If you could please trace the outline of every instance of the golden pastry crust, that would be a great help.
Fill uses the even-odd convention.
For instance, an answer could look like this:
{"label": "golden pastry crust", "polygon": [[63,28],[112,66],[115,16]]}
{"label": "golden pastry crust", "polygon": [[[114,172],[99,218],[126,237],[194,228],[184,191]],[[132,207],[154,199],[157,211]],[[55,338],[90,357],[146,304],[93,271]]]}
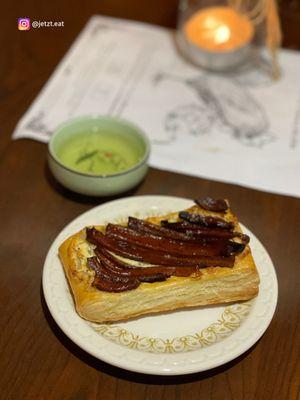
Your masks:
{"label": "golden pastry crust", "polygon": [[[230,268],[226,267],[209,267],[201,269],[201,276],[179,277],[171,277],[162,282],[142,283],[135,289],[117,293],[101,291],[93,286],[94,273],[87,265],[87,258],[93,256],[93,245],[85,240],[85,228],[66,240],[59,248],[59,255],[74,297],[77,312],[82,317],[90,321],[99,322],[104,322],[124,320],[146,314],[174,310],[182,308],[213,304],[218,304],[250,299],[257,295],[259,286],[259,276],[249,246],[247,246],[242,253],[236,256],[234,266]],[[175,222],[178,218],[178,212],[161,217],[147,218],[147,221],[158,224],[163,218]],[[236,217],[228,210],[222,217],[228,221],[233,221],[236,226],[235,230],[241,231]],[[221,214],[205,211],[197,206],[193,206],[187,211],[216,216]],[[104,230],[105,226],[98,226],[97,229]]]}

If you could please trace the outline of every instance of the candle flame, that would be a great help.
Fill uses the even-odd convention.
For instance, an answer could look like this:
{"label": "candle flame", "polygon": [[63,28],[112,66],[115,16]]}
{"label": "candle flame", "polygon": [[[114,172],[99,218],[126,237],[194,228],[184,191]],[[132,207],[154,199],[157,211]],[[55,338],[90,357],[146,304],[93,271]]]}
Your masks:
{"label": "candle flame", "polygon": [[184,24],[184,32],[188,40],[195,45],[199,46],[200,48],[212,51],[227,51],[234,50],[247,44],[252,40],[254,33],[254,27],[250,20],[245,16],[236,11],[232,8],[228,6],[221,6],[217,7],[209,7],[201,9],[193,14]]}
{"label": "candle flame", "polygon": [[215,41],[217,44],[221,44],[227,42],[229,39],[231,35],[231,33],[229,27],[225,25],[222,25],[218,27],[215,32]]}
{"label": "candle flame", "polygon": [[199,24],[199,28],[201,29],[202,27],[202,25],[204,29],[213,30],[218,26],[218,20],[213,16],[208,15],[204,20],[203,23],[203,25]]}

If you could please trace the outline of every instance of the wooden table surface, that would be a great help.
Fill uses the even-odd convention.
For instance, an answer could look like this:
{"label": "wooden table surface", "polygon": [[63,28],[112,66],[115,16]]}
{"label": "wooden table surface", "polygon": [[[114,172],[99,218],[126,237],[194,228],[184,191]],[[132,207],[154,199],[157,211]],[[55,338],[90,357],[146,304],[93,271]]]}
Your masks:
{"label": "wooden table surface", "polygon": [[[30,0],[24,2],[7,3],[2,5],[1,56],[1,93],[0,179],[1,241],[0,319],[1,323],[0,399],[70,399],[75,400],[92,399],[152,400],[237,399],[299,399],[299,378],[300,299],[299,284],[300,254],[299,250],[300,228],[300,199],[270,194],[233,185],[225,184],[152,169],[143,183],[129,194],[165,194],[193,198],[202,194],[229,198],[240,219],[258,236],[272,256],[279,280],[279,299],[276,313],[266,333],[255,346],[239,358],[214,370],[181,377],[146,376],[115,368],[90,356],[76,346],[60,331],[47,311],[41,288],[41,274],[46,253],[53,240],[63,227],[81,213],[107,200],[86,198],[65,190],[54,181],[46,168],[46,145],[29,140],[11,141],[11,134],[17,122],[29,106],[90,15],[98,13],[140,20],[171,27],[175,26],[177,1],[166,0],[155,3],[136,0],[98,0],[69,3],[65,1],[37,2]],[[284,45],[293,48],[300,47],[300,7],[297,1],[280,2],[285,36]],[[64,29],[37,29],[26,32],[17,31],[16,19],[23,16],[43,20],[65,20]]]}

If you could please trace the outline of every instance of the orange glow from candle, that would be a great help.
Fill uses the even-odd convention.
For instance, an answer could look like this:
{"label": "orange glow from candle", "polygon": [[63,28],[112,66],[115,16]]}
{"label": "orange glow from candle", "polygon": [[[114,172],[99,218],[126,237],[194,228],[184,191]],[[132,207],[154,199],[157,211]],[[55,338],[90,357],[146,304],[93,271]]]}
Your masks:
{"label": "orange glow from candle", "polygon": [[253,25],[247,17],[239,13],[232,8],[227,6],[222,6],[218,7],[209,7],[198,11],[188,19],[184,26],[184,32],[188,40],[195,45],[203,49],[211,51],[228,51],[235,50],[247,44],[252,40],[254,33]]}

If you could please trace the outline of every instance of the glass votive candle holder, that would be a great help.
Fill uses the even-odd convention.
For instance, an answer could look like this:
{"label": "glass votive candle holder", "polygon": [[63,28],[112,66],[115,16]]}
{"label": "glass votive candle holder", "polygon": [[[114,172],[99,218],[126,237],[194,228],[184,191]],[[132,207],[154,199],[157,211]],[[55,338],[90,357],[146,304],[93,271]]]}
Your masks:
{"label": "glass votive candle holder", "polygon": [[249,56],[255,32],[254,26],[248,17],[225,2],[216,0],[181,0],[179,6],[177,40],[180,51],[191,61],[195,64],[204,68],[215,71],[222,71],[230,69],[243,63]]}

